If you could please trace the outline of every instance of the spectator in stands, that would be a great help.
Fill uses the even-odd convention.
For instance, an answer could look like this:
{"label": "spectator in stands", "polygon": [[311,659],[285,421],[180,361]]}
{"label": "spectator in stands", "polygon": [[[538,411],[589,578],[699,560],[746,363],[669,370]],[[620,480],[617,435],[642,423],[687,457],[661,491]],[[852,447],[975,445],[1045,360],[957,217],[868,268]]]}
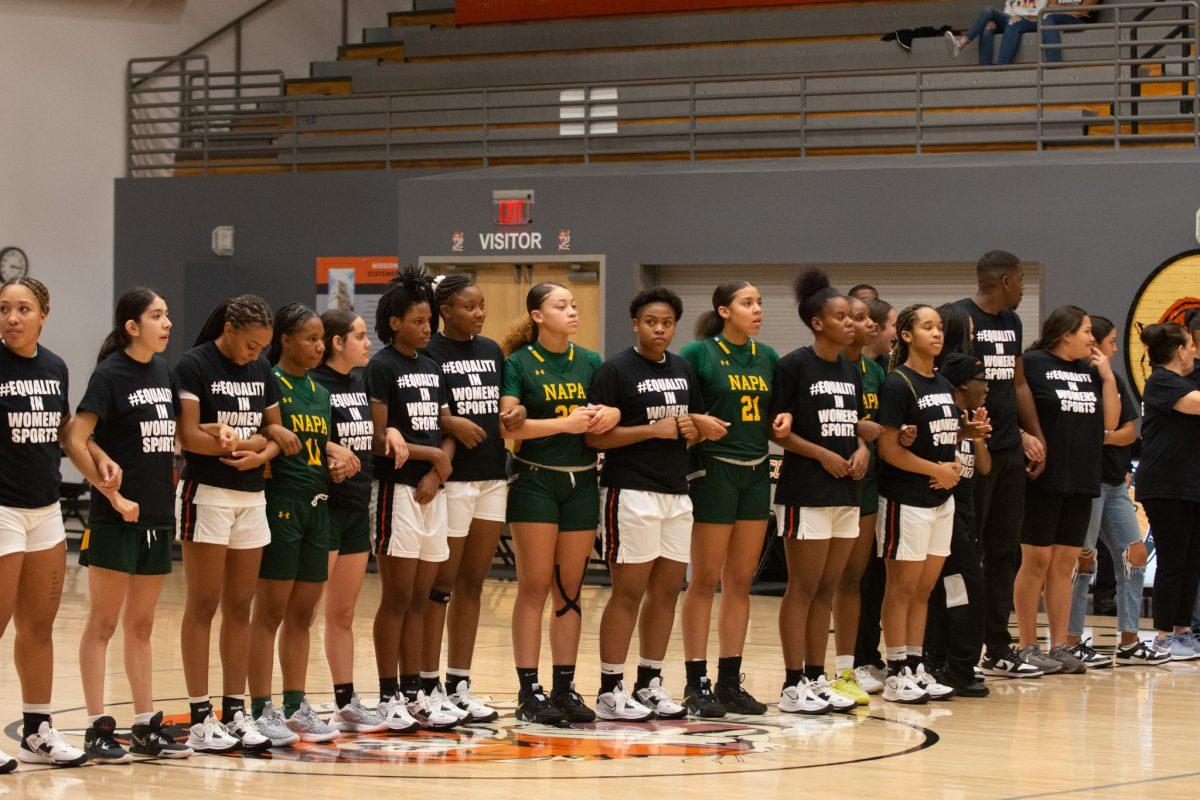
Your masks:
{"label": "spectator in stands", "polygon": [[[1046,26],[1069,25],[1075,25],[1091,21],[1092,12],[1089,7],[1098,5],[1099,0],[1061,0],[1057,2],[1050,2],[1047,6],[1047,13],[1043,16],[1042,21]],[[1062,40],[1062,32],[1051,27],[1042,30],[1042,42],[1047,45],[1060,45]],[[1044,60],[1053,64],[1062,61],[1062,49],[1046,49],[1044,56]]]}
{"label": "spectator in stands", "polygon": [[849,296],[856,299],[867,301],[879,301],[879,294],[876,288],[869,284],[863,283],[857,285],[850,289]]}
{"label": "spectator in stands", "polygon": [[947,46],[953,56],[957,58],[966,44],[979,38],[979,62],[981,66],[991,66],[993,60],[994,40],[997,33],[1001,33],[1001,41],[998,65],[1006,65],[1012,62],[1017,50],[1022,36],[1037,29],[1038,14],[1047,5],[1047,0],[1007,0],[1001,12],[990,6],[985,6],[965,36],[955,36],[951,31],[946,34]]}

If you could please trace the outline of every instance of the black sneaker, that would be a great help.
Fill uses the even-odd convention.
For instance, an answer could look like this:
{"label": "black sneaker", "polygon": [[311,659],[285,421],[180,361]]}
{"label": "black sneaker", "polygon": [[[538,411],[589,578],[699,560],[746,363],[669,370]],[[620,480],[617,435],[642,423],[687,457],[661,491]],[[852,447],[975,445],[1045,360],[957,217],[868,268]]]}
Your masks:
{"label": "black sneaker", "polygon": [[568,723],[589,723],[596,721],[596,714],[591,708],[587,706],[583,699],[575,690],[575,683],[571,682],[568,689],[554,691],[551,696],[551,701],[563,714]]}
{"label": "black sneaker", "polygon": [[557,726],[564,724],[567,719],[563,713],[545,694],[540,684],[534,684],[527,689],[522,689],[518,694],[516,715],[519,720],[539,724]]}
{"label": "black sneaker", "polygon": [[943,668],[935,674],[939,682],[954,689],[958,697],[981,698],[986,697],[990,694],[990,690],[983,681],[972,676],[964,679],[957,678],[953,676]]}
{"label": "black sneaker", "polygon": [[115,719],[110,716],[101,716],[85,731],[84,744],[84,750],[91,762],[98,764],[119,764],[132,762],[132,756],[115,741]]}
{"label": "black sneaker", "polygon": [[690,683],[685,686],[683,701],[688,715],[700,718],[717,718],[724,717],[727,713],[726,709],[713,692],[709,678],[705,676],[700,678],[699,683]]}
{"label": "black sneaker", "polygon": [[741,686],[746,675],[740,674],[736,682],[727,683],[719,681],[716,685],[716,698],[727,713],[747,715],[761,715],[766,713],[768,707],[760,702]]}
{"label": "black sneaker", "polygon": [[188,746],[176,743],[174,739],[164,731],[162,723],[163,719],[163,712],[157,712],[148,723],[132,725],[131,742],[129,752],[133,754],[168,759],[176,759],[187,758],[193,754],[193,750]]}

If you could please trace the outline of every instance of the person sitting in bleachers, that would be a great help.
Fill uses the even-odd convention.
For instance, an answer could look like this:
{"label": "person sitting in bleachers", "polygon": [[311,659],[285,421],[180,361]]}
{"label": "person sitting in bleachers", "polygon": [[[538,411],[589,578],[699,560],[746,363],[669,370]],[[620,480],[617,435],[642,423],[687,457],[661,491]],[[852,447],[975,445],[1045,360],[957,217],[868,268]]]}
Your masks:
{"label": "person sitting in bleachers", "polygon": [[[1092,18],[1092,11],[1090,7],[1098,5],[1099,0],[1059,0],[1059,2],[1052,2],[1047,5],[1047,12],[1041,20],[1045,26],[1065,25],[1074,25],[1089,22]],[[1060,45],[1062,40],[1062,31],[1044,27],[1042,34],[1042,42],[1047,45]],[[1056,63],[1062,61],[1062,49],[1045,49],[1044,60],[1051,63]]]}
{"label": "person sitting in bleachers", "polygon": [[1002,11],[985,5],[965,36],[956,36],[950,32],[946,33],[947,47],[956,59],[964,46],[975,39],[979,40],[979,62],[981,66],[991,66],[994,52],[994,40],[997,33],[1001,34],[1001,40],[998,65],[1010,64],[1016,54],[1022,35],[1037,30],[1038,14],[1047,5],[1047,0],[1007,0]]}

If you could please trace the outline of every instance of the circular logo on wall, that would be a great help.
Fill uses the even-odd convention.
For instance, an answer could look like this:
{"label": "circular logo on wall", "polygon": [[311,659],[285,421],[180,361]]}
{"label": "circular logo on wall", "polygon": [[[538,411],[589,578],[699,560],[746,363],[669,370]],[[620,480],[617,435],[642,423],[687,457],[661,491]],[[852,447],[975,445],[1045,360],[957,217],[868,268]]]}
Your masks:
{"label": "circular logo on wall", "polygon": [[1151,369],[1140,339],[1141,326],[1157,323],[1174,322],[1184,326],[1187,311],[1200,308],[1200,250],[1192,250],[1173,256],[1158,266],[1145,280],[1135,295],[1131,305],[1126,324],[1124,348],[1126,371],[1139,398],[1142,394],[1142,389]]}

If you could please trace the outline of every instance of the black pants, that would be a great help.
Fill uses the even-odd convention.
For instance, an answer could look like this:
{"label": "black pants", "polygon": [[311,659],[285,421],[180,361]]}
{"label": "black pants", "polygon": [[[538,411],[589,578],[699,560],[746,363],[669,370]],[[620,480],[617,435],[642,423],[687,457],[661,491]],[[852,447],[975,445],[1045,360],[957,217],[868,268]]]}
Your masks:
{"label": "black pants", "polygon": [[989,653],[1002,653],[1010,647],[1013,641],[1007,625],[1013,608],[1013,586],[1019,554],[1019,543],[1024,512],[1025,464],[1022,448],[1018,446],[992,452],[992,467],[988,475],[977,477],[975,491],[975,505],[977,538],[982,554],[984,641]]}
{"label": "black pants", "polygon": [[1175,627],[1190,628],[1200,574],[1200,504],[1177,499],[1160,499],[1151,498],[1142,501],[1148,516],[1157,559],[1153,593],[1153,612],[1155,629],[1170,633]]}
{"label": "black pants", "polygon": [[860,583],[860,613],[855,648],[855,666],[873,665],[881,668],[885,665],[880,656],[881,626],[881,610],[886,582],[886,571],[884,560],[878,556],[876,547],[872,545],[869,559]]}
{"label": "black pants", "polygon": [[[970,515],[956,515],[951,542],[951,553],[945,561],[939,581],[935,585],[930,597],[924,647],[927,662],[934,668],[944,668],[947,679],[954,683],[967,683],[973,680],[973,668],[978,663],[983,640],[983,606],[984,586],[979,554],[974,537],[974,522]],[[950,600],[956,604],[951,607],[947,607],[948,583],[952,589]]]}

